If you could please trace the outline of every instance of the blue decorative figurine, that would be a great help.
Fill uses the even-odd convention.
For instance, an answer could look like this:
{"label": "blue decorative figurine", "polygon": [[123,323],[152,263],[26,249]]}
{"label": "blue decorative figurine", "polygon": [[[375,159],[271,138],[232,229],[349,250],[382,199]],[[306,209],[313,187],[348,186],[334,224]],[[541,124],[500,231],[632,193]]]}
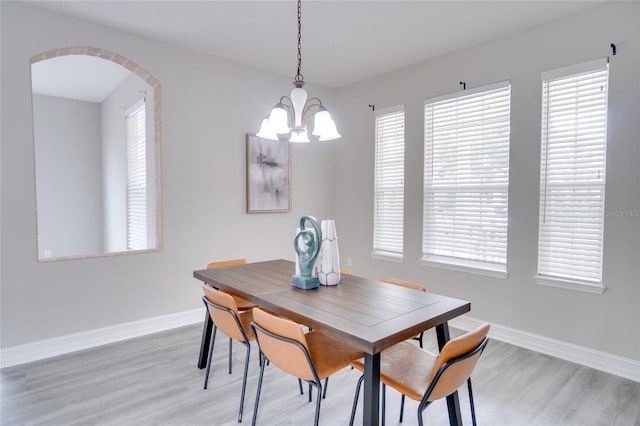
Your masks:
{"label": "blue decorative figurine", "polygon": [[[294,248],[298,256],[299,275],[292,275],[292,286],[303,289],[310,289],[317,288],[319,284],[318,278],[312,276],[314,265],[319,253],[322,234],[320,226],[317,220],[311,216],[302,216],[300,219],[300,230],[294,240]],[[305,221],[309,221],[315,232],[315,236],[313,232],[306,230]]]}

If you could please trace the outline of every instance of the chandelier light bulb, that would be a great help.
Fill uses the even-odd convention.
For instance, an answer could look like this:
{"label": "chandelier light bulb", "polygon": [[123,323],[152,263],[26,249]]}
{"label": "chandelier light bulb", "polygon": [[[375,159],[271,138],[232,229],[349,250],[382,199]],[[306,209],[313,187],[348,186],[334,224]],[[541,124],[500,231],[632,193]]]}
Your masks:
{"label": "chandelier light bulb", "polygon": [[269,117],[265,117],[263,120],[261,127],[259,131],[256,135],[257,136],[264,139],[274,140],[278,140],[278,136],[277,136],[276,132],[274,132],[272,127],[270,124]]}
{"label": "chandelier light bulb", "polygon": [[319,141],[327,141],[334,140],[340,138],[341,138],[341,136],[338,132],[334,120],[330,119],[326,133],[324,133],[320,136]]}
{"label": "chandelier light bulb", "polygon": [[314,129],[312,133],[315,136],[321,136],[328,132],[331,119],[330,113],[326,109],[322,108],[315,114],[314,119]]}
{"label": "chandelier light bulb", "polygon": [[293,130],[289,142],[302,143],[306,143],[310,142],[306,129],[301,129],[303,130]]}
{"label": "chandelier light bulb", "polygon": [[272,109],[268,120],[270,125],[273,132],[277,134],[285,134],[290,132],[290,129],[288,125],[288,114],[285,105],[281,103],[279,103]]}

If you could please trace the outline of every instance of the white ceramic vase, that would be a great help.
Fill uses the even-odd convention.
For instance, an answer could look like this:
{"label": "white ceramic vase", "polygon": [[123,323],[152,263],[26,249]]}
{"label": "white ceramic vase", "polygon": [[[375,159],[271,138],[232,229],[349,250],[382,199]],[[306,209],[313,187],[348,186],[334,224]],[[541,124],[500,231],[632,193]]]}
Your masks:
{"label": "white ceramic vase", "polygon": [[340,280],[340,265],[339,258],[338,241],[335,224],[334,220],[327,219],[321,221],[322,241],[317,266],[317,273],[320,284],[329,286],[338,284]]}

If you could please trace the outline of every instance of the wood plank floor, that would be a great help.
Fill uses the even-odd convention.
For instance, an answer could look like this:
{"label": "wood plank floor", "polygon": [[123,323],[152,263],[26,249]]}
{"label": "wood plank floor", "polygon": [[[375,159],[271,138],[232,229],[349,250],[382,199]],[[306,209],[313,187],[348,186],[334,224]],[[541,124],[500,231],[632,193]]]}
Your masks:
{"label": "wood plank floor", "polygon": [[[227,373],[227,339],[218,333],[209,390],[202,390],[204,371],[196,368],[201,326],[190,326],[2,370],[0,381],[1,392],[0,425],[236,425],[245,349],[241,344],[234,344],[234,370],[232,376]],[[479,425],[640,425],[640,384],[632,381],[492,340],[485,351],[473,376],[474,393]],[[259,425],[309,425],[313,424],[314,404],[307,404],[307,395],[301,396],[295,379],[270,366],[266,369],[258,421]],[[355,370],[344,369],[330,378],[327,398],[322,403],[320,423],[324,425],[347,425],[358,374]],[[252,350],[243,424],[251,424],[258,372],[257,345]],[[427,425],[447,425],[446,403],[438,401],[423,413]],[[387,425],[398,425],[399,395],[390,389],[387,395]],[[407,401],[403,425],[416,425],[416,403]],[[466,387],[459,392],[464,423],[471,424]],[[425,348],[436,352],[435,334],[429,331],[425,336]],[[357,413],[357,423],[361,422],[361,413]],[[452,335],[460,334],[452,328]]]}

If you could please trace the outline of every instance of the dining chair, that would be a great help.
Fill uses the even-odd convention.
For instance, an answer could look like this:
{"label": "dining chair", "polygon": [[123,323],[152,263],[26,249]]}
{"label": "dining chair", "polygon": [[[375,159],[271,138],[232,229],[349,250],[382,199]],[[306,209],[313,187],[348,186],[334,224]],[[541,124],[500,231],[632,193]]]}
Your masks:
{"label": "dining chair", "polygon": [[253,311],[253,320],[251,326],[260,350],[260,355],[262,360],[258,382],[252,425],[256,423],[266,360],[268,360],[285,372],[305,381],[310,385],[309,399],[311,402],[311,385],[317,389],[316,408],[315,412],[314,425],[318,426],[323,389],[322,380],[326,380],[330,375],[347,366],[354,360],[360,357],[364,354],[345,342],[334,339],[317,330],[305,333],[301,325],[295,322],[268,313],[256,307]]}
{"label": "dining chair", "polygon": [[[206,269],[215,269],[225,267],[243,265],[247,263],[246,259],[231,259],[233,260],[216,261],[208,263]],[[250,310],[257,306],[257,305],[239,296],[231,295],[236,304],[238,311],[245,311]],[[204,320],[202,335],[202,342],[206,341],[207,330],[211,316],[207,313]],[[231,357],[233,339],[229,338],[229,356]],[[232,374],[232,366],[230,361],[229,366],[229,374]]]}
{"label": "dining chair", "polygon": [[[405,396],[419,402],[417,412],[419,426],[423,425],[422,413],[431,402],[444,398],[452,394],[466,382],[467,384],[473,425],[476,425],[475,410],[470,376],[488,342],[487,336],[490,326],[487,322],[476,329],[447,342],[438,355],[433,354],[412,344],[405,341],[391,347],[381,352],[380,380],[383,385],[382,400],[382,425],[385,425],[385,404],[386,384],[395,389],[402,394],[399,422],[403,422],[403,415]],[[353,426],[360,389],[364,378],[364,374],[358,381],[349,425]],[[352,366],[363,372],[364,368],[364,362],[362,358],[353,362]]]}
{"label": "dining chair", "polygon": [[383,277],[378,280],[385,283],[391,284],[408,288],[424,292],[428,291],[425,287],[419,284],[415,283],[394,278],[387,277]]}
{"label": "dining chair", "polygon": [[[211,262],[207,264],[207,269],[215,269],[223,267],[236,266],[248,264],[247,263],[246,259],[231,259],[233,260],[217,261]],[[235,301],[237,306],[240,311],[245,310],[251,309],[257,306],[257,305],[241,297],[236,295],[232,295]]]}
{"label": "dining chair", "polygon": [[[408,288],[419,291],[426,292],[427,290],[425,287],[419,284],[411,282],[393,278],[387,277],[383,277],[378,280],[384,283],[391,284]],[[420,348],[423,348],[423,340],[424,332],[421,333],[413,338],[413,339],[418,341]]]}
{"label": "dining chair", "polygon": [[[217,329],[229,337],[231,342],[232,339],[239,341],[246,347],[246,354],[239,412],[238,417],[238,422],[242,422],[242,416],[251,346],[249,342],[255,339],[253,332],[249,324],[253,321],[252,310],[239,311],[234,298],[230,295],[205,284],[203,287],[204,295],[202,299],[213,322],[214,326],[211,336],[204,383],[204,389],[207,389]],[[231,373],[232,355],[230,343],[229,348],[229,373]]]}

